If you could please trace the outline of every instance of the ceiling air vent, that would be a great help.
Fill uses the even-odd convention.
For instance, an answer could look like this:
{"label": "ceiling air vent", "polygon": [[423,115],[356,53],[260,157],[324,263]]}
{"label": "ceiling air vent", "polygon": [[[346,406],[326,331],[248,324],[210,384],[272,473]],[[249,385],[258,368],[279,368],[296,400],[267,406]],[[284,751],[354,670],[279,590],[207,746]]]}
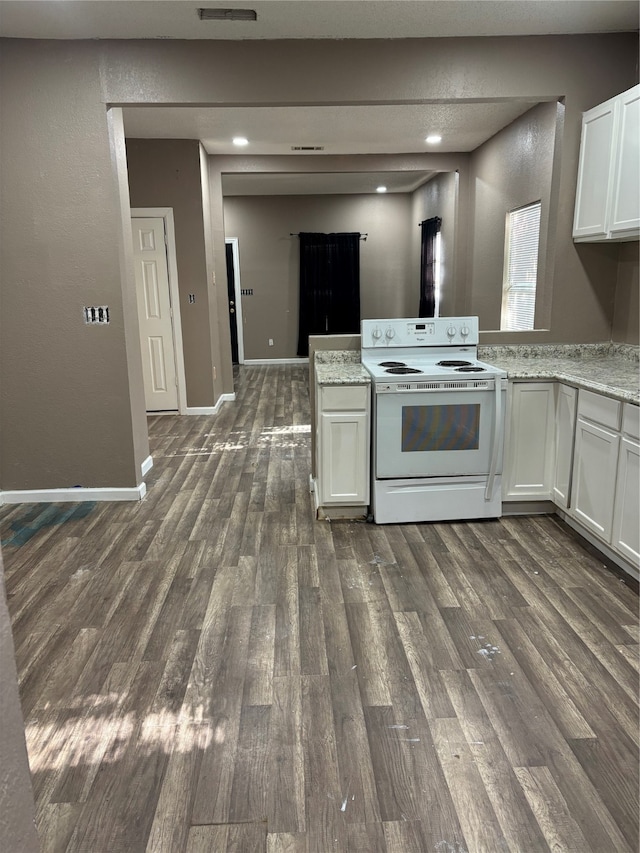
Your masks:
{"label": "ceiling air vent", "polygon": [[324,150],[324,146],[291,146],[291,151],[320,151]]}
{"label": "ceiling air vent", "polygon": [[202,20],[215,20],[219,21],[223,20],[232,21],[257,21],[257,12],[251,9],[227,8],[199,8],[198,11],[199,18]]}

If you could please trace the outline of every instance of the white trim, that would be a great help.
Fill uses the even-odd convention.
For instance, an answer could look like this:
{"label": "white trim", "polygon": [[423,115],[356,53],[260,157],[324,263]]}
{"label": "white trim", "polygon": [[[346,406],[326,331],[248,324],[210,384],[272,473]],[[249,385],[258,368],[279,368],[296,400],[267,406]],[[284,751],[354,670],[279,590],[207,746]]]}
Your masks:
{"label": "white trim", "polygon": [[143,479],[150,470],[153,466],[153,459],[150,454],[141,464],[141,475]]}
{"label": "white trim", "polygon": [[142,500],[146,493],[146,486],[143,482],[134,488],[87,488],[83,487],[73,488],[22,490],[13,490],[0,492],[0,504],[39,503],[77,502],[90,501],[137,501]]}
{"label": "white trim", "polygon": [[246,365],[257,365],[280,364],[309,364],[309,360],[308,357],[300,357],[298,358],[287,358],[265,359],[248,359],[243,363]]}
{"label": "white trim", "polygon": [[232,248],[233,265],[234,273],[234,285],[236,316],[236,324],[238,343],[238,360],[240,364],[245,364],[244,353],[243,326],[242,303],[240,277],[239,250],[238,238],[225,238],[225,244],[231,244]]}
{"label": "white trim", "polygon": [[131,218],[162,218],[164,222],[164,228],[166,240],[166,250],[172,318],[172,325],[177,382],[178,414],[185,414],[187,406],[186,395],[186,378],[184,360],[177,263],[173,208],[167,207],[161,208],[131,208]]}
{"label": "white trim", "polygon": [[222,394],[214,406],[208,407],[187,407],[186,411],[182,414],[189,415],[214,415],[218,413],[225,402],[235,402],[236,398],[235,392],[231,393]]}

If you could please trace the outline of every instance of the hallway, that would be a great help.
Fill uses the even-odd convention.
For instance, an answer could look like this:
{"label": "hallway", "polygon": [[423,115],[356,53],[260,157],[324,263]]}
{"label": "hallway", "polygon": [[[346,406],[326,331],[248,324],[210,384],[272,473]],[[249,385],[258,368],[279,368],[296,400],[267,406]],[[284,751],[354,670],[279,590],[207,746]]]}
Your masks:
{"label": "hallway", "polygon": [[315,522],[309,493],[310,447],[308,368],[287,365],[239,367],[236,400],[215,417],[156,416],[148,419],[153,467],[147,478],[148,494],[142,502],[0,506],[0,533],[43,853],[342,853],[533,853],[555,851],[634,853],[638,846],[638,595],[554,517],[508,518],[493,521],[379,526],[353,522]]}

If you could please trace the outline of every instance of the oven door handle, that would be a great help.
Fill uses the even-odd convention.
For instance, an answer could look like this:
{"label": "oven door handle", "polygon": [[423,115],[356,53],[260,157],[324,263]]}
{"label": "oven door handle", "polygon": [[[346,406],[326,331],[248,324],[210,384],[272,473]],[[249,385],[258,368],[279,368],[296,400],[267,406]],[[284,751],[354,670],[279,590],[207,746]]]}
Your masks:
{"label": "oven door handle", "polygon": [[495,390],[494,403],[494,427],[492,441],[491,459],[485,492],[485,501],[489,502],[493,499],[493,494],[498,463],[498,455],[500,443],[502,427],[502,379],[496,376],[494,390]]}

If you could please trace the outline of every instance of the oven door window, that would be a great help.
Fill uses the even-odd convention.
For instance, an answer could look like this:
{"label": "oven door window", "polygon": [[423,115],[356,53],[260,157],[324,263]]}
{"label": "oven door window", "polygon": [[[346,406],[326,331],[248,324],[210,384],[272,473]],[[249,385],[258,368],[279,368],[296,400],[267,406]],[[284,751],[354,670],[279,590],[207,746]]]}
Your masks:
{"label": "oven door window", "polygon": [[480,416],[480,404],[476,403],[461,404],[415,405],[402,407],[402,428],[401,449],[403,453],[420,452],[447,452],[469,450],[477,450],[479,446]]}
{"label": "oven door window", "polygon": [[490,466],[495,408],[494,391],[482,389],[464,390],[449,391],[384,393],[375,395],[374,435],[375,449],[375,476],[379,478],[396,478],[442,476],[461,476],[487,474]]}

